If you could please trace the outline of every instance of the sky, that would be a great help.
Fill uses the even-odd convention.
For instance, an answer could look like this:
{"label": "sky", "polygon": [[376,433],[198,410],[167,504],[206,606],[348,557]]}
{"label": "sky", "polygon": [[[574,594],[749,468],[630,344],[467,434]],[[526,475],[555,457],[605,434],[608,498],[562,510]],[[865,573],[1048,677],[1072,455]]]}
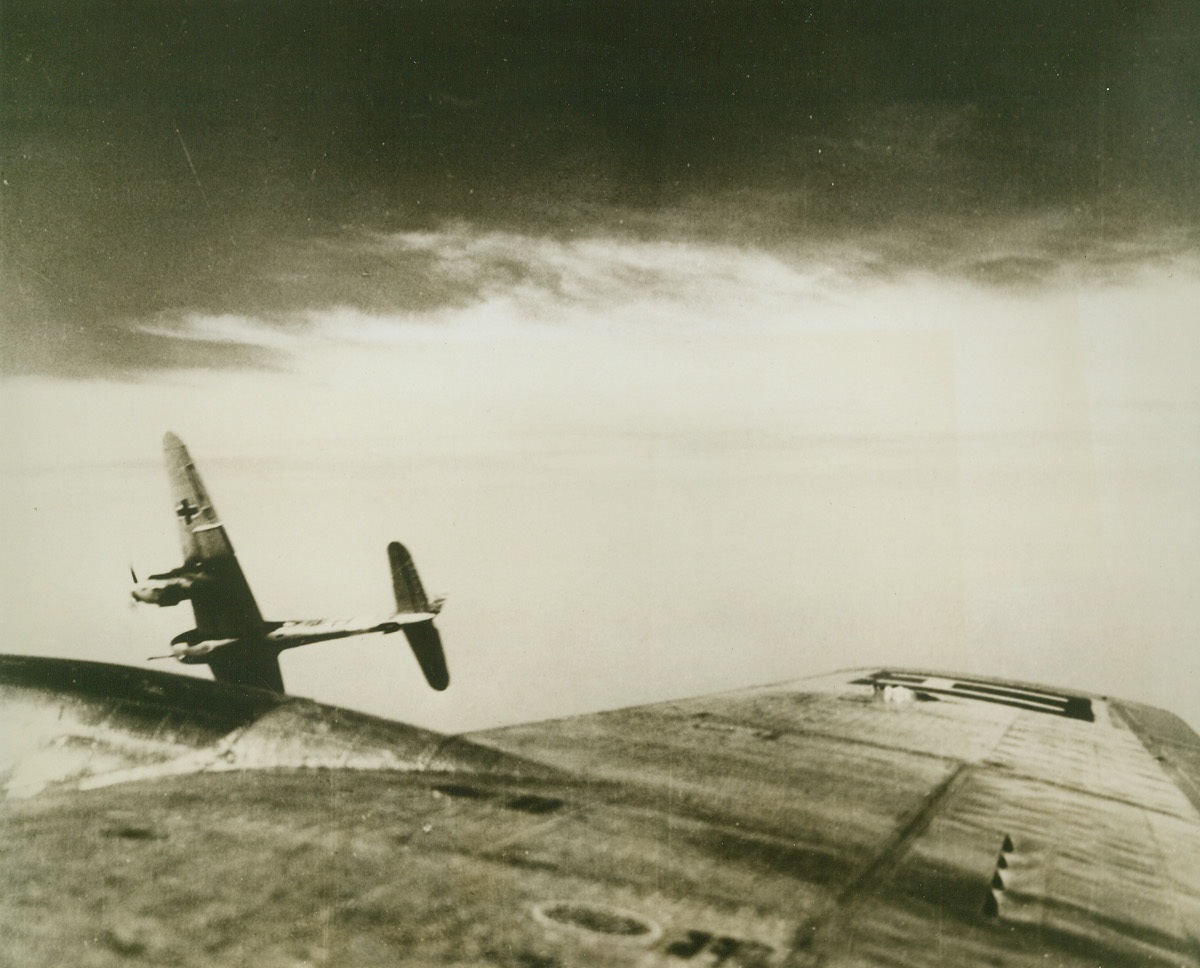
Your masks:
{"label": "sky", "polygon": [[6,532],[0,623],[4,651],[140,664],[191,623],[187,609],[130,608],[127,577],[178,564],[159,443],[168,428],[190,444],[263,611],[271,619],[368,614],[388,608],[387,541],[404,540],[430,589],[450,595],[441,620],[453,681],[444,695],[427,691],[398,636],[326,643],[283,656],[291,691],[440,729],[467,729],[789,679],[857,665],[915,665],[1078,687],[1165,706],[1200,726],[1200,336],[1200,165],[1200,9],[1191,3],[933,3],[331,2],[63,4],[20,1],[3,5],[0,489]]}

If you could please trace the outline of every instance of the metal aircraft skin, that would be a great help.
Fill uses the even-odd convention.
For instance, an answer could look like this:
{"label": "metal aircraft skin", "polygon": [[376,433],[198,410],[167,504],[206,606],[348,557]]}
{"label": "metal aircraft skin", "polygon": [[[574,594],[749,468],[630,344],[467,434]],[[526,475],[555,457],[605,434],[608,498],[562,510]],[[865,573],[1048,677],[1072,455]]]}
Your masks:
{"label": "metal aircraft skin", "polygon": [[[339,968],[386,965],[503,968],[816,968],[1147,968],[1200,968],[1200,737],[1170,713],[1109,697],[1001,680],[879,666],[716,695],[451,736],[227,680],[216,682],[147,669],[63,659],[0,656],[0,965]],[[231,638],[194,658],[279,646],[268,637],[285,626],[262,622],[199,478],[178,441],[167,440],[187,559],[183,569],[154,580],[190,594],[203,634],[186,646]]]}
{"label": "metal aircraft skin", "polygon": [[216,680],[284,692],[278,657],[282,651],[304,645],[362,634],[404,632],[430,686],[443,691],[450,681],[439,633],[433,623],[442,601],[428,601],[410,554],[398,541],[387,546],[397,610],[391,614],[363,619],[265,621],[261,614],[203,482],[183,442],[169,431],[164,438],[164,457],[185,562],[177,568],[135,583],[131,593],[134,601],[168,607],[190,599],[197,627],[176,636],[171,643],[172,655],[185,664],[208,664]]}
{"label": "metal aircraft skin", "polygon": [[999,681],[878,667],[721,695],[452,736],[267,691],[150,670],[75,661],[0,656],[0,965],[41,966],[487,966],[504,968],[853,966],[1200,967],[1200,738],[1171,714],[1115,699]]}

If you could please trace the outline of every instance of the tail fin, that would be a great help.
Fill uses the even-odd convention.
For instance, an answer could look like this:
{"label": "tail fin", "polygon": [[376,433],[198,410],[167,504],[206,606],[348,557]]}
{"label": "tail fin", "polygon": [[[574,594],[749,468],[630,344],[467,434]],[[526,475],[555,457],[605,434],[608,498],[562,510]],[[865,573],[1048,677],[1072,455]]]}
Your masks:
{"label": "tail fin", "polygon": [[405,547],[398,542],[393,541],[388,547],[388,553],[391,570],[397,612],[401,614],[414,613],[426,613],[432,611],[411,556]]}
{"label": "tail fin", "polygon": [[[405,547],[398,542],[391,542],[388,547],[397,614],[434,614],[440,609],[440,602],[429,603],[411,556]],[[404,624],[402,628],[426,679],[431,687],[440,691],[446,689],[449,683],[449,674],[439,633],[433,624],[432,617],[422,621]]]}
{"label": "tail fin", "polygon": [[432,688],[439,691],[445,690],[449,684],[449,674],[440,635],[432,620],[402,626],[403,630],[423,672],[427,681]]}

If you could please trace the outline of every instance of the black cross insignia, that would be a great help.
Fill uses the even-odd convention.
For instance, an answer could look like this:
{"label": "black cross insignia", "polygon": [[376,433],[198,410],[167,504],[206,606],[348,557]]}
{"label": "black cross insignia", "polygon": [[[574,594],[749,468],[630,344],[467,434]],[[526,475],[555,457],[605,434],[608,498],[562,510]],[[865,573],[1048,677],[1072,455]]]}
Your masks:
{"label": "black cross insignia", "polygon": [[184,519],[186,523],[189,527],[193,519],[199,515],[201,509],[191,504],[186,497],[176,506],[176,515]]}

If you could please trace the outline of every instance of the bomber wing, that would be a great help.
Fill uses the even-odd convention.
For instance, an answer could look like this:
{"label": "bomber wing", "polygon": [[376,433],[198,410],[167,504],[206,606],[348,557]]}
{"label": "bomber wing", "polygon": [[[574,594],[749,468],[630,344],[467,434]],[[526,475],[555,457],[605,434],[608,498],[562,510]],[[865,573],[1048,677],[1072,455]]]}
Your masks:
{"label": "bomber wing", "polygon": [[197,628],[201,637],[211,639],[234,638],[259,634],[263,627],[263,619],[235,555],[232,545],[185,445],[172,432],[164,436],[164,458],[170,485],[173,511],[177,519],[185,567],[199,570],[207,579],[196,584],[192,599]]}
{"label": "bomber wing", "polygon": [[773,687],[450,737],[300,700],[165,674],[78,662],[0,658],[0,730],[17,741],[5,777],[0,853],[11,872],[0,900],[0,956],[15,964],[247,964],[455,964],[509,968],[636,965],[642,968],[809,966],[1200,966],[1200,738],[1169,714],[1114,700],[1011,683],[891,670],[858,671]]}
{"label": "bomber wing", "polygon": [[[632,798],[659,805],[659,835],[670,847],[643,876],[673,886],[667,893],[710,897],[739,912],[731,920],[712,915],[688,929],[698,951],[713,953],[719,935],[771,947],[788,965],[1200,965],[1200,738],[1174,715],[1134,704],[1011,682],[946,676],[920,671],[871,670],[780,686],[493,731],[473,738],[508,753],[524,755],[595,783],[615,783]],[[642,907],[674,923],[667,904]]]}

